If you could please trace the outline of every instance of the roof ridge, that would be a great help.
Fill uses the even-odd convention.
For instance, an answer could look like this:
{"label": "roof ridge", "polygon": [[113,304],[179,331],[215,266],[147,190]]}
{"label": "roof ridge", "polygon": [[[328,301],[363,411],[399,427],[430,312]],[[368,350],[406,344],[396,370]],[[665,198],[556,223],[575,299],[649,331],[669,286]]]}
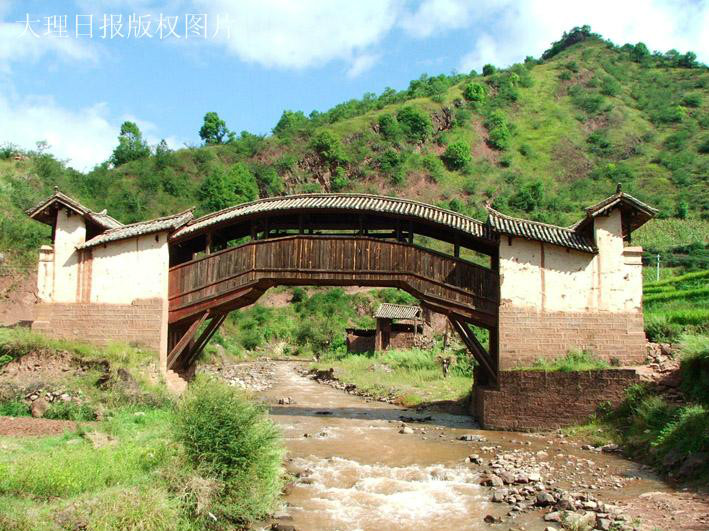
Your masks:
{"label": "roof ridge", "polygon": [[434,209],[438,211],[454,215],[472,222],[484,225],[483,221],[477,219],[455,211],[426,203],[417,200],[392,196],[384,196],[372,194],[358,193],[323,193],[309,193],[293,194],[261,198],[222,209],[191,220],[190,224],[193,224],[204,221],[216,216],[256,204],[265,203],[282,200],[287,200],[313,198],[353,198],[387,200],[402,203],[419,205],[428,208]]}
{"label": "roof ridge", "polygon": [[119,230],[133,227],[177,218],[192,212],[196,207],[192,207],[175,214],[167,215],[156,218],[135,222],[128,224],[123,224],[119,227],[112,228],[108,230],[103,233],[104,235]]}
{"label": "roof ridge", "polygon": [[576,231],[570,228],[543,222],[521,218],[516,217],[504,214],[490,206],[486,206],[486,209],[494,214],[504,218],[525,223],[534,224],[562,230],[570,232],[575,234],[579,234]]}

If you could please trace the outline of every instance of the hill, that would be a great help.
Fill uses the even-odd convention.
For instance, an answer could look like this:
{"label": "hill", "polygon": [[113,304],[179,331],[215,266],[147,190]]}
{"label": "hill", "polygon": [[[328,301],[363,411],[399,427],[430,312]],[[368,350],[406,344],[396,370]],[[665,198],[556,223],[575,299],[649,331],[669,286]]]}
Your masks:
{"label": "hill", "polygon": [[693,268],[708,264],[707,239],[709,232],[709,100],[709,70],[690,52],[650,53],[643,44],[617,46],[584,28],[573,28],[538,59],[531,58],[501,71],[488,64],[483,72],[436,77],[422,76],[402,92],[390,89],[341,104],[324,113],[285,112],[269,136],[263,137],[244,132],[220,143],[171,151],[163,144],[117,166],[108,161],[85,173],[78,172],[41,149],[28,153],[6,145],[0,152],[0,206],[6,213],[0,220],[0,252],[7,254],[6,265],[30,264],[46,229],[28,221],[21,211],[48,194],[55,185],[95,209],[104,209],[124,223],[163,215],[196,205],[200,214],[253,198],[294,192],[353,191],[402,196],[421,200],[485,219],[483,204],[489,201],[502,212],[554,223],[569,224],[579,219],[582,208],[613,192],[617,181],[630,193],[661,210],[660,219],[637,234],[650,253],[666,253],[663,262]]}

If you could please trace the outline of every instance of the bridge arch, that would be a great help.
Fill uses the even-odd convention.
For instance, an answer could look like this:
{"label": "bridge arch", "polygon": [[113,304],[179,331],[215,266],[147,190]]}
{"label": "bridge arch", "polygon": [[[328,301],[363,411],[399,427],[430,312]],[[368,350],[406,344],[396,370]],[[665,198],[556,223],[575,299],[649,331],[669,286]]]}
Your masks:
{"label": "bridge arch", "polygon": [[[498,366],[496,350],[499,275],[497,269],[497,236],[486,224],[464,215],[410,200],[357,194],[311,194],[266,199],[240,205],[196,219],[174,232],[170,237],[168,369],[187,371],[230,311],[254,303],[268,288],[278,285],[358,286],[397,287],[417,297],[423,305],[448,316],[484,372],[480,380],[495,380]],[[489,352],[476,341],[467,324],[485,327],[492,333]],[[450,255],[417,244],[418,235],[450,244]],[[468,249],[489,257],[489,268],[461,259],[461,249]]]}

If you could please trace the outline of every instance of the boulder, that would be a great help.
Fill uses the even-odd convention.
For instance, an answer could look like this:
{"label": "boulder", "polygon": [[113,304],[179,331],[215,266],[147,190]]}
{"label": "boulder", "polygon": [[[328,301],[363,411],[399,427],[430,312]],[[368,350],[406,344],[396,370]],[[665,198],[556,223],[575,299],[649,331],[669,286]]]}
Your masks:
{"label": "boulder", "polygon": [[502,487],[504,484],[502,479],[498,476],[494,474],[489,474],[491,475],[486,475],[481,478],[480,484],[484,486],[498,487]]}
{"label": "boulder", "polygon": [[546,513],[543,517],[544,521],[551,522],[560,522],[561,520],[561,513],[557,511],[553,511],[553,512]]}
{"label": "boulder", "polygon": [[411,428],[407,426],[403,426],[399,431],[400,434],[413,434],[414,432],[415,431]]}
{"label": "boulder", "polygon": [[43,417],[46,413],[50,406],[49,402],[43,398],[38,398],[32,402],[30,410],[32,417],[39,418]]}
{"label": "boulder", "polygon": [[501,503],[505,501],[505,499],[509,494],[509,493],[508,489],[502,488],[500,489],[495,489],[492,496],[491,501],[497,503]]}
{"label": "boulder", "polygon": [[556,501],[554,497],[550,494],[546,492],[542,491],[537,494],[536,499],[535,505],[542,507],[552,506]]}

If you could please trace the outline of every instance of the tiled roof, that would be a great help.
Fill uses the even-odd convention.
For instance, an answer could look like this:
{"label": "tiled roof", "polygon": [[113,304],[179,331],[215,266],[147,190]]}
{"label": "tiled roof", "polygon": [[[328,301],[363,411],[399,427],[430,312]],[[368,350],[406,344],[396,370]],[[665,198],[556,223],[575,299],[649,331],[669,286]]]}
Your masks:
{"label": "tiled roof", "polygon": [[421,310],[418,306],[382,303],[376,311],[374,316],[375,318],[398,319],[413,319],[419,316]]}
{"label": "tiled roof", "polygon": [[107,243],[113,241],[139,236],[167,230],[172,231],[182,226],[194,217],[191,209],[174,215],[122,226],[107,231],[93,238],[76,248],[84,249]]}
{"label": "tiled roof", "polygon": [[123,226],[119,221],[106,214],[106,211],[98,212],[94,212],[77,201],[61,192],[55,188],[54,194],[26,211],[27,215],[33,218],[38,218],[46,208],[55,203],[59,204],[74,211],[79,214],[86,217],[104,229],[111,229]]}
{"label": "tiled roof", "polygon": [[525,220],[508,216],[488,207],[488,223],[495,231],[503,234],[525,238],[531,240],[540,241],[582,251],[595,253],[597,249],[593,241],[581,234],[571,229],[534,221]]}
{"label": "tiled roof", "polygon": [[385,197],[362,194],[305,194],[268,198],[238,205],[196,219],[173,234],[170,239],[179,239],[216,224],[267,211],[271,212],[314,209],[323,210],[350,211],[354,213],[367,212],[387,213],[403,216],[413,217],[463,231],[480,238],[492,238],[485,224],[473,218],[454,212],[412,200],[390,197]]}
{"label": "tiled roof", "polygon": [[635,230],[657,214],[658,210],[646,204],[632,196],[619,190],[613,195],[586,209],[586,216],[570,227],[573,230],[581,231],[590,224],[594,218],[605,214],[614,208],[618,207],[631,209],[637,213],[636,217],[631,222],[631,230]]}

